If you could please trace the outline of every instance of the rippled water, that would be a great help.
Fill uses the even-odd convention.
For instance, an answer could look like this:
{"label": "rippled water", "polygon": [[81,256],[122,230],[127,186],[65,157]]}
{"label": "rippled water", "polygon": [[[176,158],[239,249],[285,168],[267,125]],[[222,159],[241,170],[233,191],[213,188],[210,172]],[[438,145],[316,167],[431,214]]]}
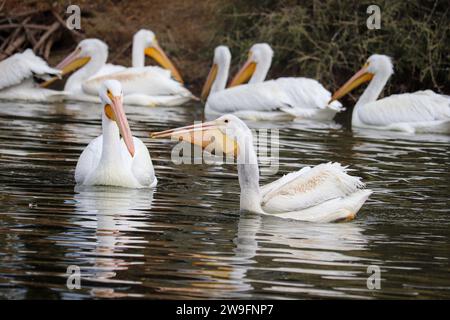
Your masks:
{"label": "rippled water", "polygon": [[[236,169],[233,165],[174,165],[170,160],[172,142],[165,140],[151,140],[147,132],[188,124],[201,117],[202,108],[198,106],[171,108],[126,107],[133,135],[143,139],[151,153],[160,185],[153,191],[112,188],[74,188],[74,169],[79,155],[88,142],[99,134],[101,129],[100,108],[96,105],[70,103],[49,105],[0,102],[0,298],[28,298],[71,299],[120,297],[135,298],[367,298],[450,298],[450,268],[449,151],[450,137],[435,135],[418,136],[372,131],[350,131],[339,124],[249,123],[253,127],[274,127],[280,129],[280,156],[279,171],[276,176],[262,176],[262,184],[300,167],[328,161],[338,161],[354,169],[354,174],[362,176],[374,193],[353,222],[336,224],[303,223],[239,212],[239,188]],[[80,289],[68,290],[66,269],[71,265],[79,266],[83,275]],[[379,266],[381,271],[381,289],[370,290],[367,286],[367,268],[371,265]]]}

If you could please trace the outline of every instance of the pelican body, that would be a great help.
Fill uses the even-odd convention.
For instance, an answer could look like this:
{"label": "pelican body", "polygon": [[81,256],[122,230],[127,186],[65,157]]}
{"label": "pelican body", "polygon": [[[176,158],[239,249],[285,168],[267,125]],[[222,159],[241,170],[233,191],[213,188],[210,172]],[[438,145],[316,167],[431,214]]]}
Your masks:
{"label": "pelican body", "polygon": [[377,100],[385,85],[393,73],[393,65],[391,60],[388,56],[375,54],[369,58],[364,66],[338,90],[333,94],[333,99],[338,99],[362,84],[366,82],[370,81],[368,86],[355,105],[352,116],[352,126],[357,127],[384,130],[402,131],[412,133],[418,132],[431,133],[441,133],[450,134],[450,96],[437,94],[430,90],[416,92],[412,93],[396,94]]}
{"label": "pelican body", "polygon": [[106,80],[102,86],[99,93],[102,104],[102,135],[91,141],[81,154],[76,167],[75,174],[76,183],[80,185],[94,185],[113,186],[135,188],[154,187],[157,183],[149,151],[141,140],[132,136],[126,116],[123,107],[123,95],[121,86],[119,81],[114,80]]}
{"label": "pelican body", "polygon": [[[364,185],[359,178],[348,175],[345,168],[338,163],[326,163],[313,167],[306,167],[296,172],[290,173],[275,181],[261,187],[259,185],[259,171],[256,153],[253,146],[253,138],[250,130],[244,122],[234,115],[225,115],[213,121],[151,134],[155,138],[170,137],[177,140],[181,138],[185,141],[206,148],[212,148],[209,144],[213,140],[215,153],[222,152],[236,157],[239,182],[241,190],[240,199],[240,210],[247,211],[290,219],[315,222],[331,222],[352,220],[373,191],[364,189]],[[214,139],[209,139],[212,132]]]}
{"label": "pelican body", "polygon": [[[342,105],[337,101],[330,103],[331,95],[317,80],[299,77],[295,78],[291,77],[280,78],[275,80],[263,81],[270,67],[273,52],[267,44],[258,44],[253,46],[249,53],[249,57],[247,61],[233,79],[230,88],[226,89],[224,83],[228,74],[230,55],[223,52],[228,48],[216,47],[212,69],[205,84],[202,97],[204,98],[209,94],[204,111],[208,117],[216,117],[227,113],[231,113],[241,118],[256,120],[268,120],[301,118],[302,119],[329,120],[333,118],[336,113],[342,110]],[[241,84],[249,80],[249,84]]]}
{"label": "pelican body", "polygon": [[41,88],[36,82],[33,77],[46,80],[54,76],[59,77],[61,72],[59,70],[49,67],[47,63],[41,58],[35,55],[31,49],[27,49],[22,53],[17,53],[6,59],[0,62],[0,99],[36,101],[43,102],[49,101],[62,100],[64,96],[64,92]]}

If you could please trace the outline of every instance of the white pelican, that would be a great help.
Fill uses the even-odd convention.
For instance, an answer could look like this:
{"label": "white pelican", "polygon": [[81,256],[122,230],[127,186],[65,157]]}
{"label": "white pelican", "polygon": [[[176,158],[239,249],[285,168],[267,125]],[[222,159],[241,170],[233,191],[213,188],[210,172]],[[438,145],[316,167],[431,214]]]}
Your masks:
{"label": "white pelican", "polygon": [[64,96],[64,92],[42,88],[33,80],[36,78],[47,80],[53,76],[60,76],[60,71],[56,69],[49,67],[47,63],[41,58],[35,55],[31,49],[27,49],[22,53],[17,53],[6,59],[0,62],[0,99],[18,100],[39,101],[43,102],[48,101],[62,100]]}
{"label": "white pelican", "polygon": [[[213,121],[151,134],[153,138],[170,137],[198,145],[209,150],[215,149],[216,153],[234,154],[237,159],[238,174],[241,191],[240,200],[240,206],[242,210],[271,215],[284,218],[307,221],[322,222],[347,221],[352,219],[373,191],[361,189],[365,186],[359,178],[348,175],[345,168],[338,163],[326,163],[313,167],[306,167],[296,172],[290,173],[271,183],[261,187],[259,185],[259,171],[256,153],[253,146],[252,133],[245,123],[233,115],[225,115]],[[209,146],[213,143],[214,147]]]}
{"label": "white pelican", "polygon": [[[232,82],[233,87],[226,89],[223,80],[228,74],[229,63],[227,64],[227,55],[224,47],[218,47],[215,51],[213,65],[202,92],[202,98],[208,97],[205,108],[205,113],[208,118],[230,113],[244,119],[261,120],[294,119],[292,118],[322,120],[331,120],[337,112],[342,111],[342,106],[337,100],[330,103],[331,95],[318,81],[306,78],[282,78],[261,82],[254,82],[244,85],[238,85],[245,81],[256,72],[267,73],[267,62],[258,71],[258,66],[262,66],[259,60],[261,55],[256,55],[251,52],[248,60],[234,78]],[[257,76],[256,81],[261,78]]]}
{"label": "white pelican", "polygon": [[[157,104],[168,105],[172,105],[181,103],[194,97],[180,82],[172,79],[170,71],[151,66],[126,68],[125,70],[101,76],[95,76],[105,65],[108,55],[108,48],[105,43],[97,39],[85,39],[80,42],[74,51],[55,67],[62,70],[63,75],[75,70],[80,69],[73,74],[68,79],[65,86],[65,91],[71,92],[69,99],[93,102],[97,100],[96,95],[102,83],[109,79],[114,79],[122,82],[124,93],[124,102],[128,104],[145,105],[153,105]],[[159,60],[163,61],[168,60],[167,65],[172,65],[159,46],[151,52],[161,52]]]}
{"label": "white pelican", "polygon": [[438,94],[430,90],[422,91],[411,93],[397,94],[377,100],[387,81],[393,73],[393,65],[390,58],[385,55],[374,54],[370,56],[365,65],[338,90],[333,94],[333,99],[338,99],[365,82],[370,81],[370,83],[355,105],[352,116],[352,126],[357,127],[369,128],[383,130],[388,130],[403,131],[412,133],[419,132],[423,132],[450,133],[450,97]]}
{"label": "white pelican", "polygon": [[123,96],[121,84],[115,80],[106,80],[102,86],[99,93],[102,104],[102,135],[91,141],[81,154],[76,167],[75,174],[76,183],[80,185],[103,185],[133,188],[154,187],[157,183],[152,163],[148,149],[140,139],[133,137],[123,108]]}

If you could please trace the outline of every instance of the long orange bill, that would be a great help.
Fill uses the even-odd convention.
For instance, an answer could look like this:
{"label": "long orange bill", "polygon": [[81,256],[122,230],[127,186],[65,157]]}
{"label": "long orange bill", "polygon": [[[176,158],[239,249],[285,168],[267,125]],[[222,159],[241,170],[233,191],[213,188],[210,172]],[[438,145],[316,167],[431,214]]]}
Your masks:
{"label": "long orange bill", "polygon": [[248,82],[251,77],[255,71],[256,67],[256,63],[249,58],[234,77],[230,83],[228,87],[232,87]]}
{"label": "long orange bill", "polygon": [[79,52],[80,54],[80,50],[77,48],[62,60],[56,67],[57,69],[61,70],[68,65],[78,58]]}
{"label": "long orange bill", "polygon": [[365,65],[356,73],[341,87],[334,93],[330,102],[339,99],[354,89],[358,87],[362,84],[369,81],[373,78],[374,74],[367,71],[367,66]]}
{"label": "long orange bill", "polygon": [[164,68],[170,70],[172,75],[178,82],[183,83],[185,83],[184,82],[178,70],[172,62],[167,56],[161,47],[156,43],[151,47],[149,47],[145,49],[145,54],[152,58]]}
{"label": "long orange bill", "polygon": [[217,64],[214,63],[208,75],[205,83],[202,90],[201,95],[201,101],[205,102],[207,99],[211,90],[211,88],[217,76],[218,68]]}
{"label": "long orange bill", "polygon": [[46,81],[40,84],[41,87],[47,87],[52,83],[57,80],[62,76],[63,76],[85,65],[91,59],[88,57],[79,57],[80,51],[80,49],[76,49],[71,53],[58,64],[55,68],[61,70],[61,74],[60,77],[54,77],[53,77]]}
{"label": "long orange bill", "polygon": [[132,135],[131,130],[124,111],[123,104],[123,96],[111,96],[112,105],[113,111],[115,115],[115,119],[119,129],[119,131],[131,156],[133,157],[135,153],[135,148]]}

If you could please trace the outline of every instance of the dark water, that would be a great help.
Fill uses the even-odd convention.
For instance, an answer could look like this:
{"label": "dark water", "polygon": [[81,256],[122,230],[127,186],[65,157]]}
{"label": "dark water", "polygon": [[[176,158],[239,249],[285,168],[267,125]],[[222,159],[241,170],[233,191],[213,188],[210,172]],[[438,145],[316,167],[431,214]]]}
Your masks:
{"label": "dark water", "polygon": [[[201,107],[165,108],[126,107],[134,135],[143,139],[151,153],[160,185],[153,191],[112,188],[74,189],[73,173],[79,155],[88,142],[100,133],[100,108],[95,105],[78,104],[44,105],[1,102],[0,114],[0,298],[19,299],[42,298],[54,299],[127,298],[357,298],[450,298],[450,281],[449,138],[444,136],[415,136],[373,131],[352,132],[338,124],[302,124],[298,123],[250,124],[259,127],[271,126],[280,129],[279,173],[262,176],[262,184],[300,167],[328,161],[338,161],[354,169],[353,174],[362,176],[374,193],[353,222],[336,224],[303,223],[239,212],[239,191],[236,168],[232,165],[174,165],[170,160],[171,142],[164,140],[150,140],[148,132],[186,124],[201,118]],[[82,272],[81,289],[68,290],[66,283],[69,265],[79,266]],[[367,286],[367,268],[372,265],[380,266],[382,288],[370,290]]]}

